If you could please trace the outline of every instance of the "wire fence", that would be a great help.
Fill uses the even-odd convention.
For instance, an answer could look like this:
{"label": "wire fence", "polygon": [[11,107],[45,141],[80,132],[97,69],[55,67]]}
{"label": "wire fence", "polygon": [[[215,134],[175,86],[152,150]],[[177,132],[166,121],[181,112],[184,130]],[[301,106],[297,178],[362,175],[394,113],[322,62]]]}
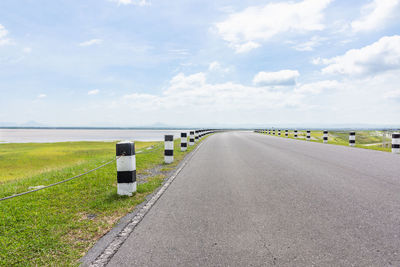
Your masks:
{"label": "wire fence", "polygon": [[[75,176],[55,183],[45,186],[28,191],[20,193],[5,197],[1,198],[0,197],[0,202],[3,201],[21,196],[38,191],[51,187],[67,182],[85,175],[95,171],[108,165],[114,162],[124,155],[121,155],[112,160],[109,161],[95,168],[88,171]],[[160,144],[156,145],[153,145],[150,150],[144,151],[139,151],[135,153],[137,154],[144,154],[153,153],[154,148],[158,148],[162,145]]]}
{"label": "wire fence", "polygon": [[75,176],[58,182],[42,187],[32,190],[20,193],[5,197],[1,198],[0,197],[0,201],[2,201],[25,195],[31,193],[45,189],[51,187],[67,182],[85,175],[95,171],[108,165],[114,162],[119,159],[122,155],[118,157],[105,163],[95,168],[88,171]]}

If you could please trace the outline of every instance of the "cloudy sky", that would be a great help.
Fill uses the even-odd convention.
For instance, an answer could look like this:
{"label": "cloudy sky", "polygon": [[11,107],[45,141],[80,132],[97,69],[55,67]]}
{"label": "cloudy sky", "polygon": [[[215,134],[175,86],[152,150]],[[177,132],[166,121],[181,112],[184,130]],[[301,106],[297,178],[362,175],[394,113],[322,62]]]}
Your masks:
{"label": "cloudy sky", "polygon": [[182,126],[205,125],[267,125],[298,124],[310,125],[343,124],[400,124],[400,0],[299,0],[285,1],[235,0],[57,0],[0,0],[0,122],[22,123],[32,121],[55,126],[143,126],[159,123]]}

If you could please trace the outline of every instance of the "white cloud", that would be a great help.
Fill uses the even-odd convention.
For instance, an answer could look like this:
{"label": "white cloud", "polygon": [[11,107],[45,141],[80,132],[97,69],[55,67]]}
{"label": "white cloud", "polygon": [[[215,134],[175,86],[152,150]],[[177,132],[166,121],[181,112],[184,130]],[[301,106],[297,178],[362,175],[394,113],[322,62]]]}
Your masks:
{"label": "white cloud", "polygon": [[231,47],[240,53],[249,51],[260,46],[260,42],[265,42],[269,40],[273,37],[281,33],[301,34],[306,32],[323,30],[325,26],[322,23],[324,10],[332,0],[304,0],[300,2],[287,2],[269,3],[263,6],[257,6],[249,7],[240,12],[230,14],[226,20],[218,23],[215,25],[218,33],[222,39],[228,42]]}
{"label": "white cloud", "polygon": [[213,72],[219,72],[226,73],[231,71],[232,70],[228,67],[224,68],[218,61],[214,61],[209,64],[208,71]]}
{"label": "white cloud", "polygon": [[334,80],[326,80],[322,81],[315,82],[299,85],[299,86],[295,88],[294,92],[305,94],[318,94],[325,90],[334,89],[338,88],[340,84],[338,81]]}
{"label": "white cloud", "polygon": [[171,79],[169,85],[161,95],[156,95],[135,93],[123,96],[123,98],[131,103],[133,101],[139,106],[141,110],[146,109],[150,110],[159,109],[174,109],[183,110],[194,107],[205,108],[209,111],[218,111],[225,112],[229,110],[252,110],[259,108],[264,108],[267,103],[271,108],[288,106],[295,107],[300,107],[304,105],[300,102],[303,96],[299,93],[272,91],[266,87],[248,86],[232,82],[216,83],[211,83],[207,82],[205,74],[201,72],[191,75],[187,75],[180,73]]}
{"label": "white cloud", "polygon": [[214,71],[220,69],[221,67],[220,63],[216,61],[215,61],[209,64],[209,71]]}
{"label": "white cloud", "polygon": [[22,52],[28,54],[32,52],[32,48],[28,47],[25,47],[25,49],[24,47],[22,51],[24,51]]}
{"label": "white cloud", "polygon": [[359,19],[355,20],[351,23],[352,30],[356,32],[363,31],[368,31],[377,29],[381,28],[391,20],[392,20],[400,15],[400,0],[373,0],[373,1],[363,6],[361,10],[362,15]]}
{"label": "white cloud", "polygon": [[37,98],[42,99],[42,98],[46,98],[48,96],[45,94],[39,94],[37,97]]}
{"label": "white cloud", "polygon": [[293,48],[299,51],[310,51],[314,50],[314,48],[320,45],[322,41],[326,40],[326,38],[322,38],[318,36],[313,36],[309,41],[302,43],[300,43],[294,46]]}
{"label": "white cloud", "polygon": [[150,3],[146,0],[110,0],[111,2],[115,2],[119,4],[117,5],[128,5],[145,6],[150,5]]}
{"label": "white cloud", "polygon": [[11,43],[11,39],[7,38],[8,34],[8,32],[3,25],[0,24],[0,46],[3,45],[9,44]]}
{"label": "white cloud", "polygon": [[169,48],[168,53],[174,56],[186,57],[186,56],[190,55],[190,53],[188,49],[170,49]]}
{"label": "white cloud", "polygon": [[237,53],[245,53],[257,48],[261,46],[260,44],[252,41],[247,42],[242,44],[231,44],[231,46],[235,51]]}
{"label": "white cloud", "polygon": [[78,46],[84,46],[82,47],[88,46],[97,45],[102,43],[102,40],[100,39],[94,39],[86,41],[78,44],[80,45]]}
{"label": "white cloud", "polygon": [[389,91],[384,94],[384,98],[389,99],[391,99],[400,100],[400,89],[395,90]]}
{"label": "white cloud", "polygon": [[313,58],[311,61],[311,63],[315,65],[319,65],[323,64],[323,60],[324,61],[321,57],[316,57],[318,58]]}
{"label": "white cloud", "polygon": [[253,79],[253,83],[257,85],[265,86],[265,85],[269,86],[274,85],[285,85],[287,86],[296,84],[296,80],[300,75],[298,71],[296,70],[280,70],[282,71],[272,72],[261,72],[257,73]]}
{"label": "white cloud", "polygon": [[372,44],[359,49],[353,49],[348,51],[343,55],[328,59],[316,59],[314,63],[321,63],[327,65],[326,67],[322,69],[322,73],[327,74],[337,74],[362,75],[375,74],[389,70],[398,69],[400,68],[400,36],[395,35],[393,36],[386,36]]}
{"label": "white cloud", "polygon": [[88,91],[88,95],[96,95],[101,91],[97,89],[92,90]]}

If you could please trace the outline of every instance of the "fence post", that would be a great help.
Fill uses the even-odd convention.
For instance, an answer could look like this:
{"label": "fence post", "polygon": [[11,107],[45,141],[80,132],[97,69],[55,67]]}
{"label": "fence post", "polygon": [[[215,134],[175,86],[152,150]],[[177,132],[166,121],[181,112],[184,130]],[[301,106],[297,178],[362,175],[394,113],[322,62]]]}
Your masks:
{"label": "fence post", "polygon": [[310,130],[307,130],[306,140],[309,141],[311,140],[311,135]]}
{"label": "fence post", "polygon": [[164,161],[167,165],[168,164],[173,162],[174,141],[174,136],[172,135],[165,135],[165,140],[164,144],[165,146],[164,157]]}
{"label": "fence post", "polygon": [[116,144],[116,154],[117,158],[116,162],[117,166],[117,195],[123,195],[132,196],[133,193],[136,192],[137,187],[136,182],[136,168],[135,147],[134,142],[124,141],[125,142],[120,142]]}
{"label": "fence post", "polygon": [[395,132],[393,133],[392,134],[392,153],[399,154],[400,152],[400,133]]}
{"label": "fence post", "polygon": [[323,132],[323,143],[326,144],[328,143],[328,132],[329,131],[325,130]]}
{"label": "fence post", "polygon": [[189,144],[189,146],[193,146],[195,141],[194,132],[195,131],[190,131]]}
{"label": "fence post", "polygon": [[349,134],[349,146],[355,146],[355,142],[356,138],[355,134],[357,134],[353,131],[352,130]]}
{"label": "fence post", "polygon": [[182,132],[181,135],[181,151],[186,151],[187,149],[187,134],[186,132]]}
{"label": "fence post", "polygon": [[294,138],[296,138],[297,140],[298,135],[298,131],[296,130],[294,130]]}

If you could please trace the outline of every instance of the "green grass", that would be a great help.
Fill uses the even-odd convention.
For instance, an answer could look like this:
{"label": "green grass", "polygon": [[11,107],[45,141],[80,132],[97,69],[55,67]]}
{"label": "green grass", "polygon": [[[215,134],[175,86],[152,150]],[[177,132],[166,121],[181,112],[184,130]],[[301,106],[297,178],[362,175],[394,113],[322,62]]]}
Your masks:
{"label": "green grass", "polygon": [[[356,131],[356,147],[375,150],[390,152],[392,148],[388,147],[384,147],[380,144],[383,140],[381,131],[370,131],[364,130],[366,131]],[[342,145],[349,146],[349,132],[339,131],[329,131],[328,136],[328,143],[336,145]],[[323,143],[323,131],[311,131],[311,139],[310,141],[314,142],[318,142]],[[302,131],[298,130],[298,140],[306,140],[306,131]],[[295,139],[292,129],[289,133],[288,138]],[[281,137],[285,138],[285,133],[283,130],[281,133]]]}
{"label": "green grass", "polygon": [[[134,207],[145,200],[145,196],[152,192],[162,184],[166,174],[161,174],[149,177],[145,183],[138,185],[137,193],[130,197],[124,197],[116,195],[116,162],[87,175],[63,184],[9,200],[0,202],[0,266],[73,266],[78,265],[78,261],[97,240],[115,225],[120,218],[134,209]],[[110,160],[115,158],[115,143],[91,142],[70,142],[68,143],[38,144],[0,144],[0,172],[7,171],[2,177],[3,182],[0,186],[0,198],[28,190],[30,186],[47,185],[73,176],[96,167]],[[179,140],[175,140],[175,163],[168,165],[163,164],[163,143],[136,142],[136,150],[150,146],[154,146],[151,150],[143,149],[143,152],[136,155],[138,173],[146,173],[146,169],[150,169],[160,165],[169,170],[174,168],[182,158],[196,146],[189,147],[187,152],[180,152]],[[16,159],[9,164],[10,159]]]}
{"label": "green grass", "polygon": [[[0,144],[0,183],[5,181],[25,178],[53,170],[59,170],[66,167],[82,163],[93,158],[106,157],[110,158],[115,152],[115,142],[64,142],[60,143],[50,143],[4,144]],[[136,150],[156,144],[156,142],[136,142]]]}

